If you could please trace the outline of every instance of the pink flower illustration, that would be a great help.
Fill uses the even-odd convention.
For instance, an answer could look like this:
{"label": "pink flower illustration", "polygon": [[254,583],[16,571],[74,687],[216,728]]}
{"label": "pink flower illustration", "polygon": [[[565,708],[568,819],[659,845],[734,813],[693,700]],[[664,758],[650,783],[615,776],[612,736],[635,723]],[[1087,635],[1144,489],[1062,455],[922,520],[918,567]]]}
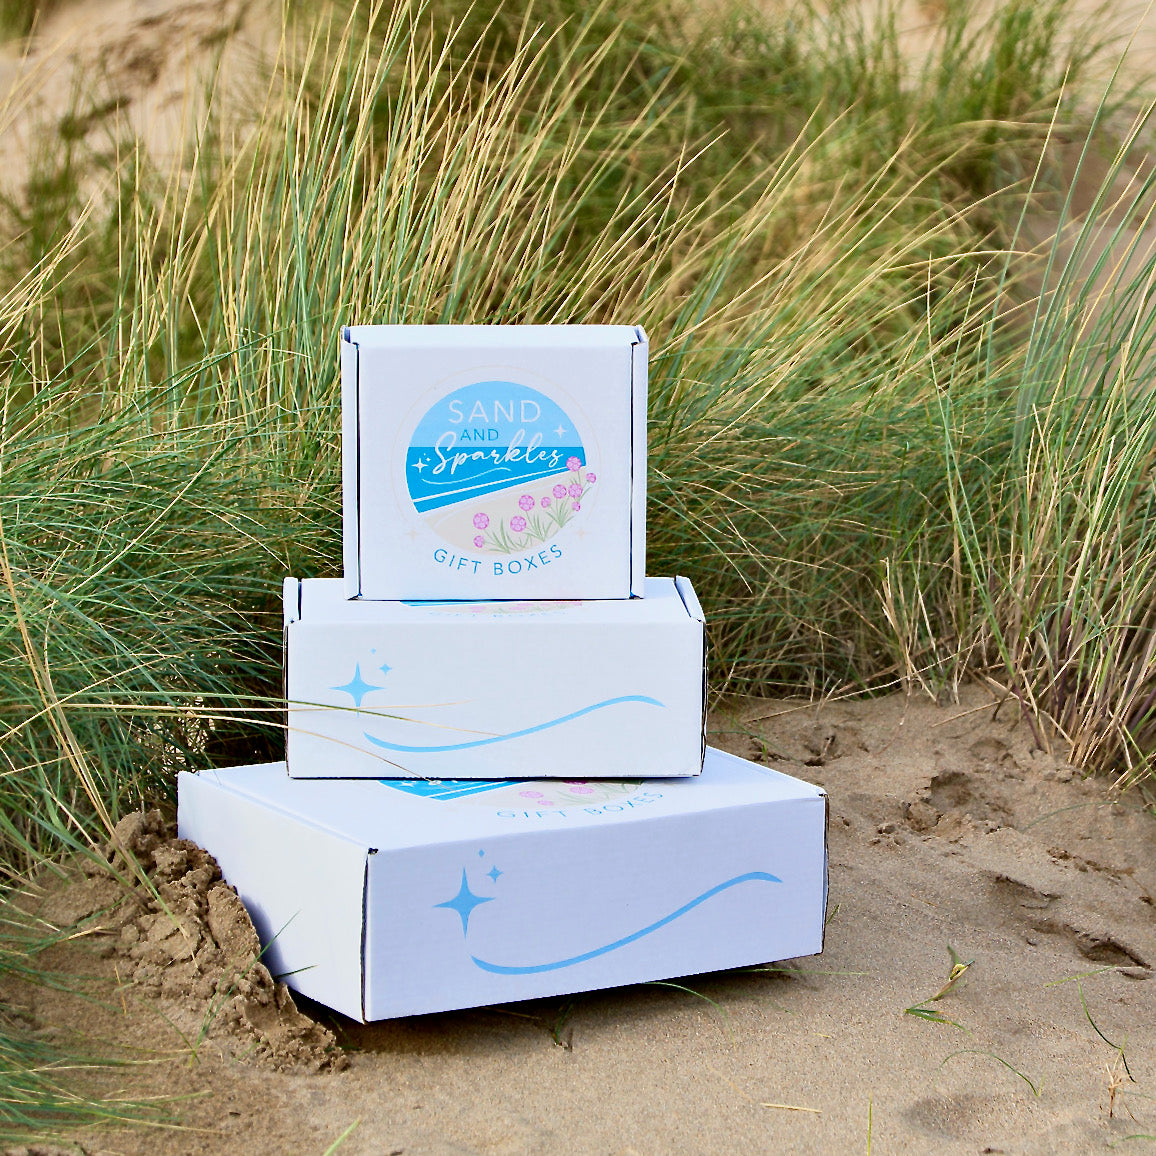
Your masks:
{"label": "pink flower illustration", "polygon": [[535,503],[534,497],[528,494],[524,494],[519,498],[518,503],[519,507],[524,511],[529,511],[534,507]]}
{"label": "pink flower illustration", "polygon": [[572,456],[567,459],[567,468],[572,471],[578,471],[581,467],[582,463],[576,456]]}
{"label": "pink flower illustration", "polygon": [[588,786],[574,786],[572,789],[572,793],[576,794],[587,795],[594,793],[592,788]]}
{"label": "pink flower illustration", "polygon": [[553,496],[559,499],[567,497],[567,486],[560,484],[558,484],[553,487]]}
{"label": "pink flower illustration", "polygon": [[587,483],[594,484],[597,480],[597,475],[593,472],[588,472],[586,475],[586,479]]}
{"label": "pink flower illustration", "polygon": [[479,534],[475,536],[473,540],[475,547],[479,549],[483,548],[485,544],[485,540],[483,536]]}
{"label": "pink flower illustration", "polygon": [[520,797],[531,799],[537,799],[543,797],[541,792],[532,790],[524,790],[519,793]]}
{"label": "pink flower illustration", "polygon": [[574,512],[580,511],[581,507],[580,502],[574,501],[576,502],[572,502],[572,508]]}
{"label": "pink flower illustration", "polygon": [[525,518],[520,515],[515,515],[510,520],[510,527],[512,531],[519,533],[525,530],[527,524]]}
{"label": "pink flower illustration", "polygon": [[577,500],[581,498],[583,491],[582,485],[573,482],[568,489],[568,494],[572,499]]}
{"label": "pink flower illustration", "polygon": [[543,496],[540,500],[541,508],[548,508],[551,503],[551,498],[547,496]]}
{"label": "pink flower illustration", "polygon": [[483,512],[479,512],[474,515],[473,520],[473,525],[480,530],[485,530],[490,525],[490,520],[487,514]]}

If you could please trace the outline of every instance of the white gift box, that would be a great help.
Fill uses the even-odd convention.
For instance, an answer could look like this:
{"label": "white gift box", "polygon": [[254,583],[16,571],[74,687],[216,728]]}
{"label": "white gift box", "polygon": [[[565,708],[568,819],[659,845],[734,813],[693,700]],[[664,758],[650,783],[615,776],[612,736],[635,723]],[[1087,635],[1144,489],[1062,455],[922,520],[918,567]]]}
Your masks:
{"label": "white gift box", "polygon": [[636,326],[357,326],[344,328],[341,340],[344,551],[347,596],[374,599],[607,599],[642,594],[644,571],[647,335]]}
{"label": "white gift box", "polygon": [[811,785],[716,750],[708,750],[703,774],[694,779],[629,782],[522,782],[306,781],[290,779],[281,763],[179,775],[179,833],[210,851],[254,918],[269,968],[293,989],[356,1019],[371,1020],[540,997],[693,974],[815,954],[822,949],[827,878],[825,794]]}
{"label": "white gift box", "polygon": [[645,598],[594,601],[478,602],[394,602],[345,599],[341,580],[285,580],[285,685],[288,708],[287,763],[292,777],[451,778],[610,778],[697,775],[702,768],[706,637],[702,612],[688,579],[650,578]]}

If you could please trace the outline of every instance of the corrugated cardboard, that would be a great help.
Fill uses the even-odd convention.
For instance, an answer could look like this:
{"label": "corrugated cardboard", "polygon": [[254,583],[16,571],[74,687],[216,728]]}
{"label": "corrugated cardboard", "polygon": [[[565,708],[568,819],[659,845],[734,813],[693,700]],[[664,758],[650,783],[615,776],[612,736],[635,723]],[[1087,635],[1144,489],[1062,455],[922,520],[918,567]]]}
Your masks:
{"label": "corrugated cardboard", "polygon": [[644,599],[569,602],[388,602],[345,599],[340,580],[285,580],[286,695],[288,702],[287,762],[292,777],[398,777],[449,778],[546,777],[607,778],[696,775],[702,769],[705,641],[702,612],[688,579],[650,578]]}
{"label": "corrugated cardboard", "polygon": [[341,343],[343,446],[344,557],[347,596],[374,599],[597,599],[641,596],[645,574],[646,334],[636,326],[357,326],[344,329]]}
{"label": "corrugated cardboard", "polygon": [[695,779],[633,782],[520,782],[306,781],[289,779],[282,763],[180,775],[178,830],[211,852],[253,916],[270,969],[294,989],[354,1018],[370,1020],[561,994],[812,955],[822,949],[826,892],[826,797],[819,788],[709,748],[703,774]]}

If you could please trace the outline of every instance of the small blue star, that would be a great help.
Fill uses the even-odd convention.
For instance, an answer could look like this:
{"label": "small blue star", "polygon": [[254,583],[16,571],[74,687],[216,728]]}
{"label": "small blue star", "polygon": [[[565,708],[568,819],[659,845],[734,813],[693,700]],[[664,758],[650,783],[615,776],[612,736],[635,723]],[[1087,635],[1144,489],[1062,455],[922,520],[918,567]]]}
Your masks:
{"label": "small blue star", "polygon": [[496,883],[497,879],[504,873],[495,866],[486,874]]}
{"label": "small blue star", "polygon": [[378,668],[383,675],[387,674],[393,669],[387,664],[383,664]]}
{"label": "small blue star", "polygon": [[463,935],[467,934],[469,917],[475,907],[485,902],[492,901],[492,897],[480,897],[470,891],[465,869],[463,868],[460,889],[456,896],[450,900],[434,905],[435,907],[448,908],[457,912],[461,918],[463,930]]}
{"label": "small blue star", "polygon": [[345,685],[331,687],[331,689],[348,693],[351,697],[356,707],[359,709],[366,694],[383,688],[366,683],[362,678],[359,663],[355,667],[355,673],[353,679]]}

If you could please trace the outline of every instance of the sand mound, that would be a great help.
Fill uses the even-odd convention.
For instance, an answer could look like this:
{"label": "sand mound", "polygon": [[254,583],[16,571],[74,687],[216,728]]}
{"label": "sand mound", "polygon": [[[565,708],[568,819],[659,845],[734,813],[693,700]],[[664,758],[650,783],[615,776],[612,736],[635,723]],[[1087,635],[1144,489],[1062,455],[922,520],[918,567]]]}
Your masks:
{"label": "sand mound", "polygon": [[1133,979],[1148,979],[1156,962],[1156,865],[1151,861],[1153,826],[1140,807],[1113,794],[1104,780],[1086,780],[1061,755],[1040,750],[1014,705],[1001,704],[974,686],[964,693],[965,708],[958,718],[898,698],[814,707],[790,702],[736,710],[723,742],[738,754],[780,766],[826,787],[832,798],[834,848],[850,845],[889,857],[894,872],[925,902],[941,904],[978,925],[1021,937],[1031,948],[1043,942]]}
{"label": "sand mound", "polygon": [[[159,811],[129,814],[117,824],[103,861],[85,859],[81,869],[47,894],[39,915],[62,927],[82,923],[88,932],[103,939],[98,953],[121,961],[116,974],[130,980],[139,994],[171,1004],[170,1018],[197,1024],[197,1040],[209,1037],[228,1043],[234,1055],[278,1070],[338,1070],[347,1064],[330,1031],[299,1012],[286,985],[275,981],[260,959],[261,946],[249,916],[233,889],[224,881],[213,857],[187,840],[178,839]],[[145,877],[155,886],[156,895],[142,882]]]}

